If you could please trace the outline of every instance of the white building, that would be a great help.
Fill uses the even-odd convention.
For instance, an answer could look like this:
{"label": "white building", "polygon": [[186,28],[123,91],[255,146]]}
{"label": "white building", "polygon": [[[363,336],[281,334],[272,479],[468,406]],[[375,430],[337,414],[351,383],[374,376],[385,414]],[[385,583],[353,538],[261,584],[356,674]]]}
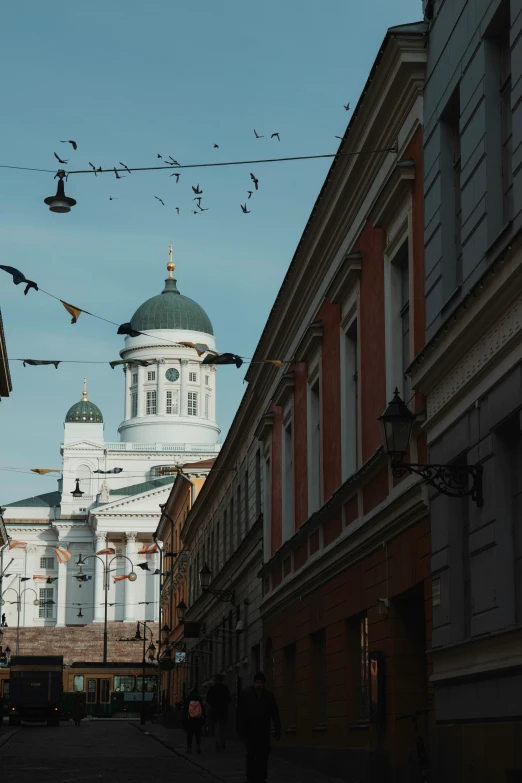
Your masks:
{"label": "white building", "polygon": [[[166,502],[175,476],[161,474],[162,468],[214,458],[221,447],[217,442],[220,431],[215,421],[216,367],[201,364],[204,357],[183,342],[203,344],[215,350],[215,340],[210,320],[198,303],[178,293],[171,250],[164,290],[141,305],[131,319],[132,329],[142,333],[136,337],[127,337],[120,353],[123,360],[144,360],[148,365],[124,364],[124,414],[117,442],[105,442],[102,411],[88,398],[85,381],[82,399],[71,407],[65,417],[62,454],[62,472],[58,490],[7,504],[4,518],[10,539],[26,542],[27,546],[2,552],[2,560],[6,575],[0,585],[7,625],[17,625],[17,591],[22,590],[20,626],[75,626],[104,621],[103,559],[87,558],[84,570],[88,581],[77,581],[79,552],[84,559],[102,549],[112,548],[121,556],[112,561],[108,615],[110,621],[158,620],[159,575],[153,574],[159,564],[159,554],[138,555],[139,548],[152,543],[159,518],[159,505]],[[68,563],[60,563],[56,553],[57,546],[73,553]],[[113,577],[127,574],[132,570],[137,573],[138,579],[113,582]],[[49,575],[53,581],[47,582],[32,577]],[[73,496],[78,481],[81,497]],[[50,602],[35,607],[34,599]],[[148,561],[149,571],[137,566]]]}

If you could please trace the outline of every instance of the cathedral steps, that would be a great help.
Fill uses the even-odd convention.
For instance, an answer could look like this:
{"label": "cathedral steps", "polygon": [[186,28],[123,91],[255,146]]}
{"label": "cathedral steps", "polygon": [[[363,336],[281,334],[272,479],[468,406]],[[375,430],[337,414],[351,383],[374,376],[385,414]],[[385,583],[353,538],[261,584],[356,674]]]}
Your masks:
{"label": "cathedral steps", "polygon": [[[19,655],[62,655],[66,665],[76,662],[101,662],[103,658],[103,623],[92,623],[82,627],[68,627],[20,628]],[[141,663],[143,658],[143,641],[120,641],[134,638],[136,631],[136,623],[111,622],[108,626],[108,662],[130,662]],[[3,628],[2,648],[10,647],[11,655],[15,655],[17,631],[16,627]],[[159,628],[157,623],[151,623],[147,626],[152,630],[153,641],[157,648]],[[150,643],[150,635],[147,631],[147,648]],[[140,631],[143,638],[143,626]]]}

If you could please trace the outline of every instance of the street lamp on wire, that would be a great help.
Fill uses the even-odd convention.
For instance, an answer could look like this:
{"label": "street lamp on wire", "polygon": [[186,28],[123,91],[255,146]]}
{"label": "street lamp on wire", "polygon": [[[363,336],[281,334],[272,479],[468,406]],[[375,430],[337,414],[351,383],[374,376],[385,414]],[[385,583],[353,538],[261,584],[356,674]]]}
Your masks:
{"label": "street lamp on wire", "polygon": [[97,558],[102,563],[104,570],[104,624],[103,647],[103,663],[107,663],[108,633],[108,603],[109,575],[111,571],[110,567],[114,560],[119,559],[125,559],[129,561],[131,565],[131,570],[127,576],[130,582],[134,582],[137,578],[132,560],[127,555],[115,555],[110,561],[104,560],[101,556],[94,554],[83,558],[80,552],[77,564],[80,568],[80,572],[74,576],[80,583],[86,580],[82,568],[88,559]]}

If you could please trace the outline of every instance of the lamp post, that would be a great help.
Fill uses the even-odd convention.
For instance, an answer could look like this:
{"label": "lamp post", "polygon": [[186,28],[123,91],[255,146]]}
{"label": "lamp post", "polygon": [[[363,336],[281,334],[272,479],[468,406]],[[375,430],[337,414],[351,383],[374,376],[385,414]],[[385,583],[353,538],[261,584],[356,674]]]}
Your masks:
{"label": "lamp post", "polygon": [[399,479],[407,473],[419,475],[429,484],[443,494],[456,498],[470,496],[480,509],[483,505],[482,480],[483,469],[481,465],[453,464],[411,464],[403,462],[408,449],[416,416],[407,407],[396,388],[394,392],[394,398],[389,402],[386,411],[378,418],[381,424],[384,449],[386,454],[390,457],[393,476]]}
{"label": "lamp post", "polygon": [[[27,591],[33,591],[36,597],[32,604],[37,607],[41,604],[38,598],[36,591],[32,588],[26,588],[20,592],[20,591],[10,586],[4,593],[5,594],[10,591],[14,592],[17,597],[16,604],[17,602],[17,625],[16,648],[15,654],[19,655],[20,637],[20,624],[21,602],[23,594]],[[41,603],[44,605],[54,604],[54,601],[46,601]],[[5,601],[3,597],[0,604],[4,605]],[[22,577],[18,577],[20,580]]]}
{"label": "lamp post", "polygon": [[[146,665],[146,654],[148,651],[151,662],[154,658],[155,646],[153,642],[153,632],[148,626],[148,621],[138,621],[135,638],[137,641],[141,640],[140,625],[142,625],[144,630],[143,641],[142,682],[142,695],[140,715],[140,721],[141,725],[145,725],[145,687]],[[147,632],[151,633],[151,643],[146,651]]]}
{"label": "lamp post", "polygon": [[211,589],[209,586],[212,579],[212,574],[209,567],[205,562],[199,573],[200,585],[204,593],[207,593],[212,595],[220,601],[234,603],[234,591]]}
{"label": "lamp post", "polygon": [[88,559],[97,558],[102,563],[104,571],[104,624],[103,647],[103,663],[107,664],[108,630],[108,603],[109,575],[111,571],[110,567],[113,561],[117,559],[125,559],[129,561],[131,565],[131,570],[127,576],[130,581],[136,581],[137,576],[134,570],[134,566],[131,559],[125,555],[115,555],[110,561],[104,560],[98,554],[90,555],[82,559],[82,554],[80,553],[76,565],[80,566],[80,572],[74,576],[79,583],[85,581],[85,575],[83,574],[82,567]]}

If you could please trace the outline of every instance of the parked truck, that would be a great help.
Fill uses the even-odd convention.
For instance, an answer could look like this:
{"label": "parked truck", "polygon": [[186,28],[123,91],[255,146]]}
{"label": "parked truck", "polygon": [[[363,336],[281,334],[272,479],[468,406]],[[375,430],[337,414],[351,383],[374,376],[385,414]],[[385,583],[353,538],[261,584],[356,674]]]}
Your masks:
{"label": "parked truck", "polygon": [[49,725],[59,726],[63,686],[63,656],[12,656],[10,667],[9,708],[9,724],[14,725],[20,725],[22,721],[35,722],[45,722]]}

